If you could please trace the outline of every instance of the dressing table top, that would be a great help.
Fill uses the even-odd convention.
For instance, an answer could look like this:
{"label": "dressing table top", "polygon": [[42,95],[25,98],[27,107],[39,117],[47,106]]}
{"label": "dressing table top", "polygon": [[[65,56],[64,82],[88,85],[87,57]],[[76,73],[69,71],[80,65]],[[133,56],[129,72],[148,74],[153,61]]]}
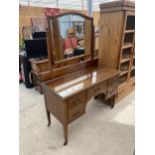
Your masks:
{"label": "dressing table top", "polygon": [[101,67],[95,67],[91,66],[76,72],[69,74],[66,75],[61,77],[54,80],[55,79],[46,82],[46,85],[51,89],[63,99],[67,98],[84,90],[87,89],[95,84],[97,84],[110,78],[118,74],[118,70],[109,68]]}

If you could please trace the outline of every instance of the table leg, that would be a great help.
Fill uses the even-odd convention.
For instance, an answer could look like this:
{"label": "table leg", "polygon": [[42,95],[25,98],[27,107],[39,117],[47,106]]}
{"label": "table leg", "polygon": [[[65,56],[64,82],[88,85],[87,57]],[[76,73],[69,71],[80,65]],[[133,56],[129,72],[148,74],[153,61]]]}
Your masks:
{"label": "table leg", "polygon": [[65,139],[64,145],[67,145],[68,141],[68,125],[66,124],[63,125],[64,133],[64,141]]}
{"label": "table leg", "polygon": [[110,98],[111,105],[111,109],[114,108],[115,104],[115,98],[116,96],[115,95]]}
{"label": "table leg", "polygon": [[48,123],[47,126],[49,127],[51,125],[51,121],[50,112],[47,110],[46,109]]}

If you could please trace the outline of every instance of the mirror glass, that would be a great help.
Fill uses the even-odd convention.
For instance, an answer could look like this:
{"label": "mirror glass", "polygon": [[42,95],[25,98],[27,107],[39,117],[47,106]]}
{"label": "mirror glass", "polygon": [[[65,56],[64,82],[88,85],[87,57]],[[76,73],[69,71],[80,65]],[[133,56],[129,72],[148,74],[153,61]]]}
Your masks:
{"label": "mirror glass", "polygon": [[53,52],[54,60],[56,61],[60,61],[66,59],[72,58],[78,56],[86,55],[90,55],[91,54],[91,50],[92,26],[91,20],[78,15],[72,14],[67,14],[50,20],[51,32],[52,32],[53,48]]}

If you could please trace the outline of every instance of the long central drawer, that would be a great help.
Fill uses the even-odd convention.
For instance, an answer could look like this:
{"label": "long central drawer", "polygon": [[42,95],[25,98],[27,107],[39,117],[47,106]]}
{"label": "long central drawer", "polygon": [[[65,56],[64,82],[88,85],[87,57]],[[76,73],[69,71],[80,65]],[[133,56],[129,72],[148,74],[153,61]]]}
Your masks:
{"label": "long central drawer", "polygon": [[107,81],[105,81],[101,83],[96,85],[97,86],[92,87],[88,90],[87,97],[89,99],[92,97],[97,95],[101,93],[105,93],[106,96]]}

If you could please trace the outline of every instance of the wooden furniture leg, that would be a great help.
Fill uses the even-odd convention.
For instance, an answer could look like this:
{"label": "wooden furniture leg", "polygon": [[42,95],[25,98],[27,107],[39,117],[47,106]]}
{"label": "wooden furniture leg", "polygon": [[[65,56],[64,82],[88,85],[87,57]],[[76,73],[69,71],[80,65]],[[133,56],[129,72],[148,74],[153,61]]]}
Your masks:
{"label": "wooden furniture leg", "polygon": [[96,101],[98,99],[98,95],[97,94],[94,98]]}
{"label": "wooden furniture leg", "polygon": [[64,138],[65,142],[64,140],[64,145],[67,145],[68,141],[68,126],[67,113],[67,104],[65,101],[62,105],[63,112],[62,110],[63,125],[64,134]]}
{"label": "wooden furniture leg", "polygon": [[51,121],[50,112],[47,110],[46,109],[48,123],[47,126],[49,127],[51,125]]}
{"label": "wooden furniture leg", "polygon": [[111,104],[110,102],[111,105],[111,109],[114,108],[115,104],[115,100],[116,96],[114,94],[110,99]]}
{"label": "wooden furniture leg", "polygon": [[63,125],[64,133],[64,141],[65,139],[64,144],[65,145],[67,145],[68,141],[68,125],[66,124]]}

